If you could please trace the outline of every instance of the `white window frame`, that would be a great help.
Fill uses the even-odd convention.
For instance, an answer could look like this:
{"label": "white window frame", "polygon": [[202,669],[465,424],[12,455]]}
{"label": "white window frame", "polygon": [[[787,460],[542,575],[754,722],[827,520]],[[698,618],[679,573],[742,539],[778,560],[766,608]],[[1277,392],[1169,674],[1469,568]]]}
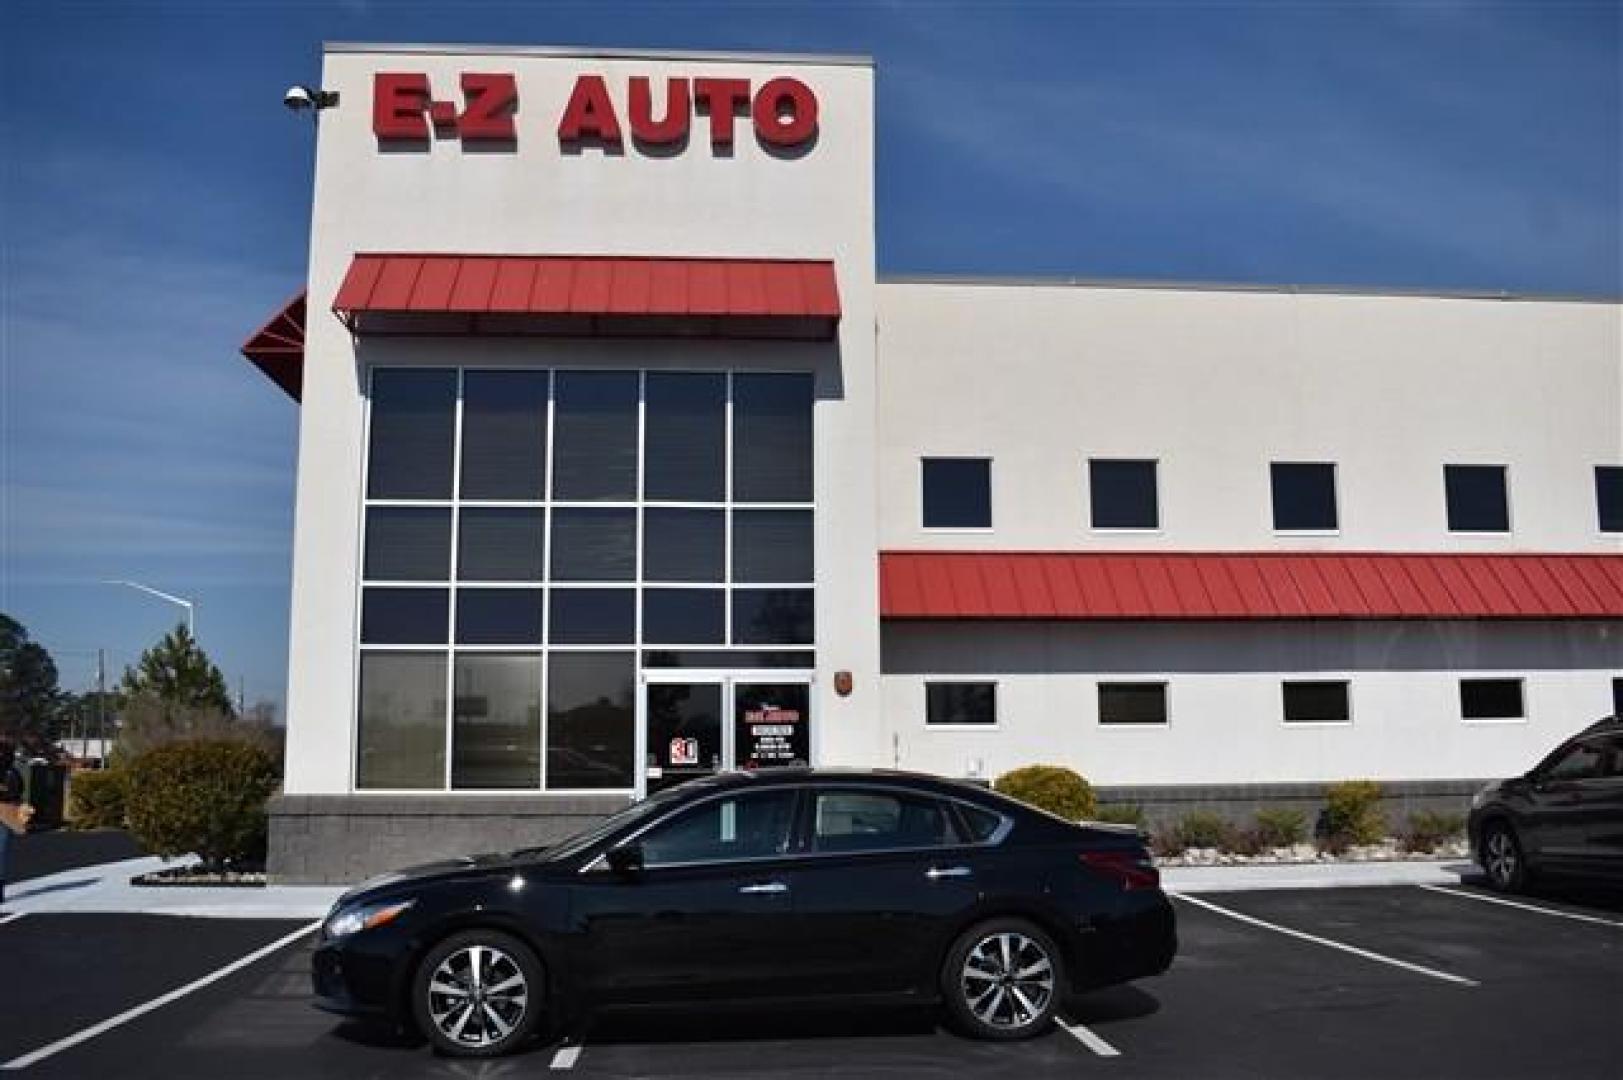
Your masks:
{"label": "white window frame", "polygon": [[[1456,674],[1454,689],[1456,707],[1462,724],[1477,726],[1525,725],[1531,722],[1532,710],[1527,676],[1510,675],[1499,672],[1461,672]],[[1466,716],[1464,710],[1463,687],[1466,682],[1478,681],[1510,681],[1518,684],[1521,703],[1521,715],[1517,717],[1479,718]]]}
{"label": "white window frame", "polygon": [[[1090,454],[1084,457],[1084,486],[1083,511],[1088,532],[1099,535],[1116,536],[1162,536],[1166,530],[1166,517],[1162,473],[1162,461],[1159,457],[1141,454]],[[1155,527],[1128,526],[1124,527],[1098,526],[1093,523],[1092,489],[1092,467],[1095,462],[1106,463],[1150,463],[1152,467],[1156,520]]]}
{"label": "white window frame", "polygon": [[[1294,674],[1288,677],[1282,677],[1279,684],[1279,698],[1280,704],[1279,723],[1283,728],[1292,730],[1299,729],[1344,728],[1353,727],[1357,717],[1354,687],[1354,680],[1349,673],[1313,673],[1309,674]],[[1297,683],[1337,683],[1344,686],[1346,693],[1347,719],[1338,721],[1290,721],[1286,715],[1285,700],[1286,686]]]}

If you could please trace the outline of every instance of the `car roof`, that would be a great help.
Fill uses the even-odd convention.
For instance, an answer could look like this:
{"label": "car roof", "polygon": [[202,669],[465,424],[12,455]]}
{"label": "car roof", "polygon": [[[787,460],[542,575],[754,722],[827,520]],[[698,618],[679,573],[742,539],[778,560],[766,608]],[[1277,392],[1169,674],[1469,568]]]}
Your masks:
{"label": "car roof", "polygon": [[970,796],[989,793],[989,788],[966,780],[955,780],[929,774],[899,770],[828,767],[811,768],[798,766],[724,772],[702,780],[690,782],[695,787],[702,786],[709,790],[749,786],[762,787],[789,785],[806,786],[826,786],[855,783],[875,783],[947,795]]}

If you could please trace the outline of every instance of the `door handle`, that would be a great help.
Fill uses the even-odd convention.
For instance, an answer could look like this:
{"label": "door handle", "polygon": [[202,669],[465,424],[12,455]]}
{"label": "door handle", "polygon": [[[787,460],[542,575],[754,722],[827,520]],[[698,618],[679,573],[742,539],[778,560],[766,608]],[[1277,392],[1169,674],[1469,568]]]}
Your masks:
{"label": "door handle", "polygon": [[788,886],[779,880],[742,886],[737,890],[741,894],[780,894],[788,892]]}
{"label": "door handle", "polygon": [[972,876],[972,870],[968,866],[933,867],[926,871],[925,876],[933,881],[945,878],[966,878]]}

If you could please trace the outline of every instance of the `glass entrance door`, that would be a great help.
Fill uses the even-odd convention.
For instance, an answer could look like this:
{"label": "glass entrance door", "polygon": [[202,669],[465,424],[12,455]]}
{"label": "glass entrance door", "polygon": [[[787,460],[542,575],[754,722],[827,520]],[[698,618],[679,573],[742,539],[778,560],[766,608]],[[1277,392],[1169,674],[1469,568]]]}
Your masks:
{"label": "glass entrance door", "polygon": [[710,682],[660,682],[647,684],[645,688],[646,732],[645,791],[651,793],[684,781],[713,773],[723,768],[726,758],[723,726],[725,683],[719,680]]}
{"label": "glass entrance door", "polygon": [[643,767],[638,778],[643,795],[723,770],[800,766],[810,764],[811,687],[809,678],[783,678],[754,673],[749,676],[708,675],[665,675],[647,678],[643,688]]}

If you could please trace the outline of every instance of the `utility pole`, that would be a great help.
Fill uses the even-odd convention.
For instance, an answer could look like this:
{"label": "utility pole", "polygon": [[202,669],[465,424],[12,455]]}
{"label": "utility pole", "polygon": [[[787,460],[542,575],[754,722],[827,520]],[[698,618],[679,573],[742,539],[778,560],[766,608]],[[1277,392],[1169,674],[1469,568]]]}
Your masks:
{"label": "utility pole", "polygon": [[246,714],[245,707],[245,677],[239,674],[238,714],[239,719],[243,718]]}
{"label": "utility pole", "polygon": [[106,768],[108,755],[107,750],[105,721],[106,697],[105,682],[105,660],[104,649],[97,649],[97,731],[100,767]]}

